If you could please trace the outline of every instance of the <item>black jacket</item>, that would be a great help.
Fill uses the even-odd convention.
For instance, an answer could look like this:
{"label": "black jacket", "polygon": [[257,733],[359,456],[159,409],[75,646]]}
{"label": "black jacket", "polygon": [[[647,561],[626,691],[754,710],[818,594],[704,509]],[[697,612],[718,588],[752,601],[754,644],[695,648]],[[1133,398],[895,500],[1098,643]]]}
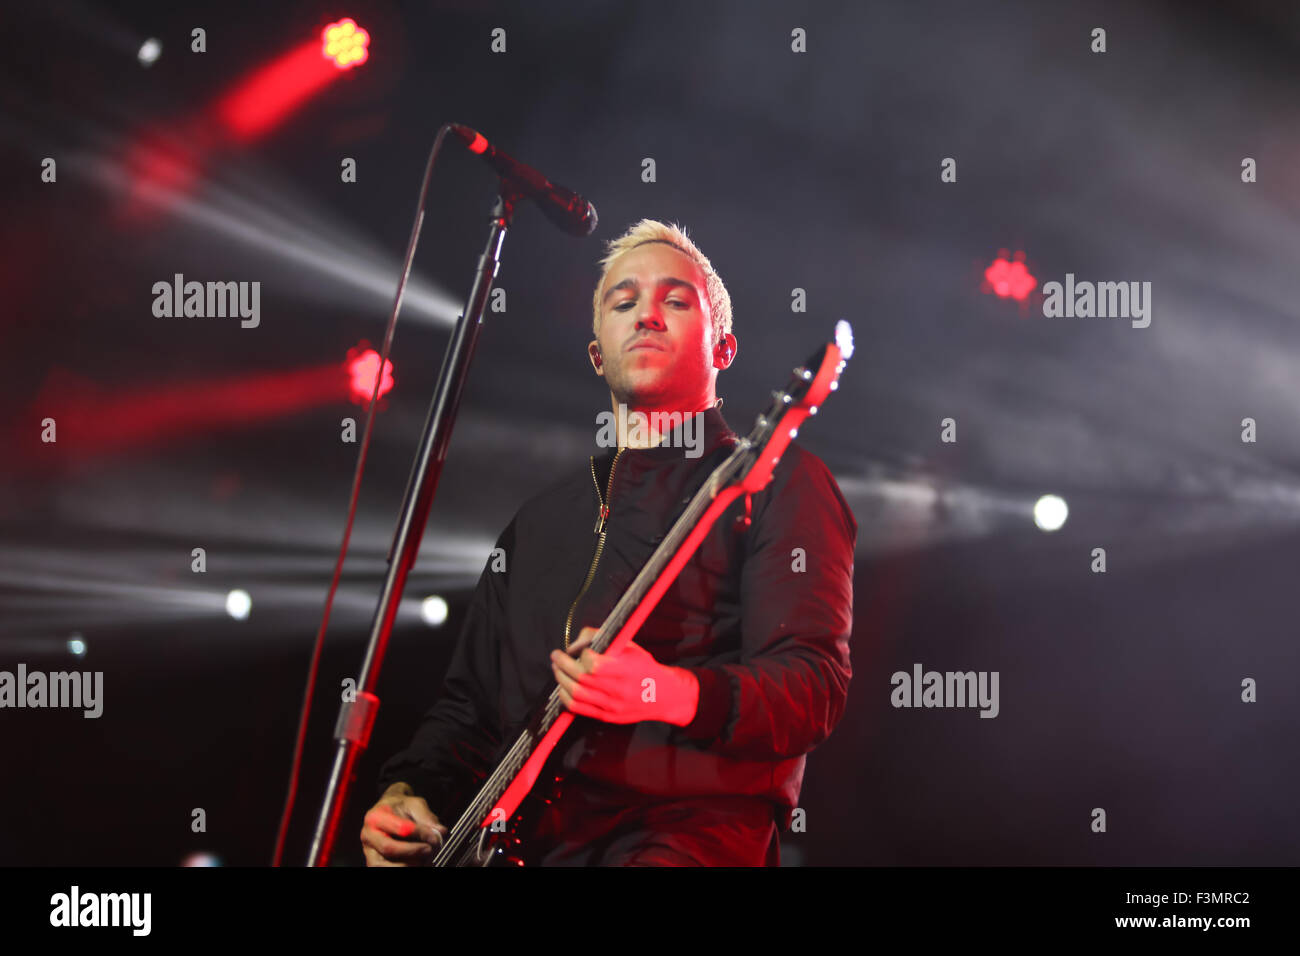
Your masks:
{"label": "black jacket", "polygon": [[[771,801],[777,820],[787,827],[801,788],[806,754],[829,735],[843,713],[851,672],[852,582],[856,521],[826,465],[796,443],[789,447],[767,488],[752,498],[752,526],[736,531],[733,520],[744,512],[743,496],[725,512],[640,630],[635,640],[662,663],[692,669],[701,684],[696,719],[683,728],[655,720],[618,726],[578,715],[552,756],[549,767],[563,767],[567,787],[586,779],[639,800],[704,795],[745,795]],[[704,454],[692,459],[670,439],[654,449],[606,450],[566,481],[526,501],[497,541],[505,556],[505,570],[494,570],[491,558],[480,578],[438,701],[427,713],[408,747],[383,765],[379,790],[405,780],[449,827],[495,765],[496,751],[514,740],[537,703],[555,686],[548,655],[587,626],[599,626],[689,499],[737,440],[716,408],[704,413]],[[594,529],[607,490],[609,512],[598,560],[592,568],[599,538]]]}

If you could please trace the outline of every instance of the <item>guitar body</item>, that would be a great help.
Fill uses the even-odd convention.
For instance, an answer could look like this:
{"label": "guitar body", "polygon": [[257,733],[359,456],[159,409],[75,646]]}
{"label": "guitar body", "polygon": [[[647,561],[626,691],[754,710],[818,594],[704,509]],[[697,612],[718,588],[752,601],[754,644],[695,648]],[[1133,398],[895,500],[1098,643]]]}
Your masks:
{"label": "guitar body", "polygon": [[446,865],[493,867],[522,867],[533,863],[526,841],[535,831],[544,813],[561,795],[562,775],[551,775],[547,787],[540,781],[522,801],[514,815],[491,826],[478,828],[478,832],[467,844],[468,849],[458,861]]}
{"label": "guitar body", "polygon": [[522,812],[507,822],[505,831],[493,832],[490,828],[481,829],[479,840],[474,849],[474,865],[486,867],[521,867],[526,865],[522,838],[518,836],[519,829],[523,826]]}

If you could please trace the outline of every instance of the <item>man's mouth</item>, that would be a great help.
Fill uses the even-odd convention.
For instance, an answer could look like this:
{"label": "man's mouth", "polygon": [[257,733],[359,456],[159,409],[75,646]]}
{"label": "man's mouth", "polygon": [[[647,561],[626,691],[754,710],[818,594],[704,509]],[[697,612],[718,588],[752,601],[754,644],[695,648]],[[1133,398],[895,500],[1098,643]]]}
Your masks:
{"label": "man's mouth", "polygon": [[663,350],[662,346],[651,340],[646,340],[644,339],[637,342],[629,348],[629,350],[646,349]]}

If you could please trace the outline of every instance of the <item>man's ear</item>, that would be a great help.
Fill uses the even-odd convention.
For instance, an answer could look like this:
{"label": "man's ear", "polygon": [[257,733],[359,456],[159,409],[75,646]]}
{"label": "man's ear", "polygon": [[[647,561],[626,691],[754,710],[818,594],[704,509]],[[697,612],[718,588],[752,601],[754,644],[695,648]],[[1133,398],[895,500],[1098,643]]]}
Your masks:
{"label": "man's ear", "polygon": [[727,369],[733,361],[738,349],[738,340],[730,333],[725,333],[714,347],[713,365],[716,369]]}
{"label": "man's ear", "polygon": [[597,340],[592,340],[588,346],[588,356],[597,375],[604,377],[602,356],[600,344]]}

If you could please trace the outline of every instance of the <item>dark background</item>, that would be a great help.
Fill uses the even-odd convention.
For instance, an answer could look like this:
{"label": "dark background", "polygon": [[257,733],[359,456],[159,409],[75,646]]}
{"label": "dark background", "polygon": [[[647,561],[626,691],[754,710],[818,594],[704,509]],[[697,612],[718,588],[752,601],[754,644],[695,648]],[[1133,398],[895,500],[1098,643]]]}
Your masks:
{"label": "dark background", "polygon": [[[440,122],[464,122],[598,205],[601,226],[590,240],[572,239],[523,206],[504,245],[505,312],[488,314],[439,494],[389,653],[378,723],[340,844],[338,862],[361,863],[357,834],[379,762],[401,746],[435,693],[472,586],[498,533],[525,497],[584,461],[606,394],[585,359],[600,246],[642,216],[682,222],[729,285],[740,351],[718,385],[738,431],[841,317],[853,321],[858,347],[839,391],[798,439],[830,465],[858,519],[853,682],[844,722],[810,758],[803,796],[808,832],[783,837],[786,864],[1294,865],[1298,860],[1295,581],[1300,506],[1300,419],[1296,399],[1300,15],[1292,4],[1098,3],[460,3],[52,4],[7,13],[0,137],[5,204],[0,231],[4,339],[0,484],[0,669],[103,670],[105,713],[0,710],[0,864],[175,864],[196,851],[248,866],[270,860],[308,659],[341,533],[357,446],[339,441],[340,419],[360,413],[341,390],[277,411],[265,383],[337,362],[360,340],[381,341],[427,151]],[[289,859],[299,863],[321,794],[340,680],[355,673],[414,446],[449,333],[485,237],[496,177],[451,143],[436,171],[412,291],[392,351],[398,384],[379,415],[343,585],[334,609]],[[212,105],[249,73],[344,15],[371,31],[371,56],[255,142],[214,142]],[[1001,250],[1022,251],[1036,280],[1150,280],[1155,308],[1149,329],[1114,319],[1059,319],[981,290],[981,274]],[[179,271],[189,279],[261,281],[261,327],[243,330],[237,319],[155,318],[151,286]],[[1001,711],[892,709],[890,674],[924,668],[1000,672]],[[144,141],[201,154],[193,179],[145,215],[130,203],[132,149]],[[1034,499],[1050,491],[1070,503],[1065,528],[1045,535],[1029,517]],[[447,596],[452,616],[437,630],[419,621],[420,597]],[[179,427],[130,431],[144,410],[174,409]],[[222,608],[231,587],[252,593],[252,616],[234,621]],[[70,410],[57,445],[40,443],[40,420]],[[149,35],[163,40],[162,58],[144,70],[134,52]],[[232,411],[224,385],[243,382],[252,401]],[[44,156],[59,160],[57,184],[39,181]],[[343,156],[358,160],[358,182],[339,182]],[[942,158],[958,159],[957,183],[939,181]],[[207,549],[207,574],[190,573],[193,547]],[[189,52],[194,26],[207,29],[207,53]],[[957,444],[939,442],[944,417],[957,419]],[[792,28],[806,28],[808,53],[790,52]],[[1244,156],[1258,161],[1259,182],[1240,182]],[[1259,703],[1239,701],[1246,677],[1259,681]],[[1094,547],[1107,549],[1107,574],[1089,571]],[[1258,443],[1239,440],[1245,416],[1258,421]],[[494,27],[507,30],[507,53],[489,52]],[[807,313],[790,311],[793,288],[807,289]],[[1096,26],[1107,29],[1107,53],[1089,51]],[[1090,832],[1094,807],[1107,810],[1107,833]],[[194,807],[207,811],[207,833],[190,832]],[[640,181],[645,156],[657,160],[657,183]],[[66,653],[73,632],[87,643],[84,659]]]}

